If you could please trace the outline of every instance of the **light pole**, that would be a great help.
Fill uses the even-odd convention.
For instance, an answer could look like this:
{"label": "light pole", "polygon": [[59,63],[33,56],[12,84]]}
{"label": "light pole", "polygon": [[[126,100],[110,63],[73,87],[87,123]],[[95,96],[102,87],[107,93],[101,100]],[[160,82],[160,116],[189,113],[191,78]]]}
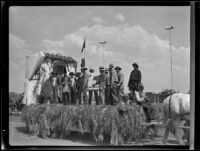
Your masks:
{"label": "light pole", "polygon": [[104,41],[99,41],[99,43],[103,45],[103,66],[104,68],[105,61],[104,50],[105,52],[104,48],[104,45],[108,42]]}
{"label": "light pole", "polygon": [[172,91],[173,89],[173,79],[172,66],[172,57],[171,53],[172,55],[171,50],[171,30],[175,28],[174,27],[170,25],[171,26],[168,26],[164,27],[164,29],[169,31],[169,35],[170,45],[170,55],[171,69],[171,77],[172,87]]}

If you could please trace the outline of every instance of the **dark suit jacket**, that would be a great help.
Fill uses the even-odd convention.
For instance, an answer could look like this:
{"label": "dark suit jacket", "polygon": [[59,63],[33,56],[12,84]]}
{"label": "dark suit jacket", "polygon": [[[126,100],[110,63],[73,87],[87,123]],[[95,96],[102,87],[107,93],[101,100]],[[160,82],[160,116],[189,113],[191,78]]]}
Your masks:
{"label": "dark suit jacket", "polygon": [[135,87],[135,83],[139,83],[137,84],[141,83],[141,77],[142,79],[141,73],[139,69],[136,69],[131,72],[128,84],[128,87],[133,88],[131,87]]}

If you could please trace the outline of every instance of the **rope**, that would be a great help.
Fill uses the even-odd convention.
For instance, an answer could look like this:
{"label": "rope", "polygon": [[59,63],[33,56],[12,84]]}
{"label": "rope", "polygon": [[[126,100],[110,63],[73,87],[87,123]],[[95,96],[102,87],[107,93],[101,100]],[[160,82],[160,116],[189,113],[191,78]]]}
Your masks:
{"label": "rope", "polygon": [[171,120],[171,109],[170,108],[171,104],[171,100],[172,94],[169,99],[169,117]]}
{"label": "rope", "polygon": [[[172,94],[170,95],[170,98],[169,98],[169,119],[170,119],[170,123],[172,123],[172,121],[171,121],[171,109],[170,109],[170,106],[171,106],[171,98],[172,98],[172,96],[175,92],[172,92]],[[170,125],[172,125],[170,124]]]}

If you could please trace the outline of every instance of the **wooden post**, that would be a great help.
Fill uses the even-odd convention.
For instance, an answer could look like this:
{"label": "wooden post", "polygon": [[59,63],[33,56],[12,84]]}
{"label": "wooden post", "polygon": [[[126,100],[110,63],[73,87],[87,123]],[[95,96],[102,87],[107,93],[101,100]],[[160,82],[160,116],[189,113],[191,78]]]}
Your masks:
{"label": "wooden post", "polygon": [[195,9],[196,3],[194,2],[190,2],[190,21],[190,39],[191,47],[190,54],[190,86],[190,140],[190,149],[194,150],[193,149],[195,148],[194,144],[195,124],[195,48],[196,50],[195,43],[196,39],[195,34],[196,31],[195,18],[197,14],[195,13]]}

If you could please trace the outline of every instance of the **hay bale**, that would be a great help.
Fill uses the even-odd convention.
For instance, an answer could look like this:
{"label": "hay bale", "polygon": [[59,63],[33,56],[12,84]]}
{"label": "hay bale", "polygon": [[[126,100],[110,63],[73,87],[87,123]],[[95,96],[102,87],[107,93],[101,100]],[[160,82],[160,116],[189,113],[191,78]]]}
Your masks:
{"label": "hay bale", "polygon": [[145,119],[143,118],[144,113],[138,107],[125,105],[110,106],[96,105],[98,106],[78,105],[72,105],[52,104],[48,105],[47,103],[42,105],[36,105],[25,108],[22,112],[22,119],[27,123],[27,127],[36,126],[37,128],[35,131],[41,136],[45,138],[46,136],[50,136],[50,130],[53,131],[55,137],[61,137],[59,138],[67,137],[71,131],[77,131],[83,134],[85,132],[90,132],[96,142],[102,142],[105,134],[109,135],[111,139],[110,143],[114,145],[121,143],[129,142],[133,139],[141,137],[144,132],[142,125]]}

